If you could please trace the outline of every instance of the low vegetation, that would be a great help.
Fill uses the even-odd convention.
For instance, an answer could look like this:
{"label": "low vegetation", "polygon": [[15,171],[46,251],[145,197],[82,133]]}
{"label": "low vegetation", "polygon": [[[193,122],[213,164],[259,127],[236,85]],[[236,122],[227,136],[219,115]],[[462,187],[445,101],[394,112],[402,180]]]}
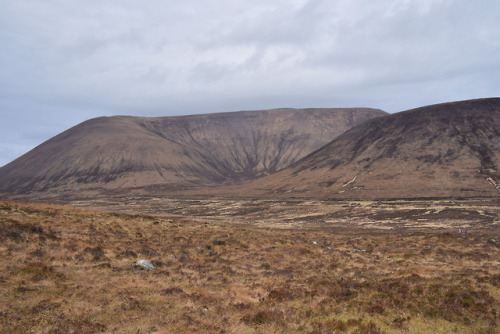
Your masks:
{"label": "low vegetation", "polygon": [[[492,333],[498,333],[500,312],[500,239],[498,234],[464,233],[437,230],[384,232],[357,229],[325,230],[276,229],[256,227],[251,224],[209,223],[182,218],[94,212],[62,206],[0,201],[0,333],[91,333],[102,332],[125,333]],[[148,271],[134,271],[133,263],[139,259],[148,259],[158,268]]]}

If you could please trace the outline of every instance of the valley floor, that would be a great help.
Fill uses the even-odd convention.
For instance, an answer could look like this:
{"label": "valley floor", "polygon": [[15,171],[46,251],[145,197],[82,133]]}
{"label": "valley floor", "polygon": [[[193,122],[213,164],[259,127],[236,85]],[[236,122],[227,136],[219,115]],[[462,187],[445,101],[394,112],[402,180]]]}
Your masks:
{"label": "valley floor", "polygon": [[[87,206],[85,209],[58,205],[0,201],[0,332],[13,333],[278,333],[496,333],[500,330],[500,208],[497,200],[451,201],[337,202],[194,199],[149,199],[145,201],[129,198],[126,206],[112,200],[91,203],[75,202],[72,206]],[[148,259],[158,268],[148,271],[136,271],[132,265],[139,259]],[[96,209],[88,210],[89,203]]]}

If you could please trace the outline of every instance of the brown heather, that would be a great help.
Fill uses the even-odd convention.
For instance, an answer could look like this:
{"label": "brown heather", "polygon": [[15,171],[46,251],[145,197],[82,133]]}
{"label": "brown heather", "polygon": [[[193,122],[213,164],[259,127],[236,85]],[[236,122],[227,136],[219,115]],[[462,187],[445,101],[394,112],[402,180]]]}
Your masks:
{"label": "brown heather", "polygon": [[[2,201],[0,205],[0,332],[5,333],[365,333],[499,333],[500,293],[499,236],[495,219],[488,227],[460,234],[454,229],[425,228],[420,230],[396,229],[390,231],[357,228],[352,224],[341,229],[279,229],[215,219],[210,222],[177,217],[108,213],[52,205]],[[139,258],[149,259],[158,267],[154,271],[133,272],[132,264]]]}

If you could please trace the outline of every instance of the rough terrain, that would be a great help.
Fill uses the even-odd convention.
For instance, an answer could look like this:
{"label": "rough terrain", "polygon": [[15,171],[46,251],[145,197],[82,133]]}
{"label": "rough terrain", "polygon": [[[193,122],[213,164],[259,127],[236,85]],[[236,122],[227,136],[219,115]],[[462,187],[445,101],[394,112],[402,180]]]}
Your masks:
{"label": "rough terrain", "polygon": [[[402,203],[393,210],[388,203],[340,202],[334,214],[314,218],[317,224],[307,225],[290,220],[283,225],[265,224],[282,215],[287,217],[294,206],[298,211],[325,204],[299,203],[287,207],[283,202],[254,203],[253,212],[250,203],[220,203],[213,208],[217,213],[208,218],[202,201],[183,212],[181,208],[161,215],[128,214],[86,210],[55,205],[2,201],[0,207],[0,332],[17,333],[333,333],[498,333],[500,317],[500,238],[498,202],[466,203],[423,203]],[[158,268],[148,271],[135,271],[133,265],[138,259],[148,259]],[[247,215],[258,223],[246,222],[240,218]],[[350,213],[361,218],[359,225]],[[465,225],[468,233],[458,233]]]}

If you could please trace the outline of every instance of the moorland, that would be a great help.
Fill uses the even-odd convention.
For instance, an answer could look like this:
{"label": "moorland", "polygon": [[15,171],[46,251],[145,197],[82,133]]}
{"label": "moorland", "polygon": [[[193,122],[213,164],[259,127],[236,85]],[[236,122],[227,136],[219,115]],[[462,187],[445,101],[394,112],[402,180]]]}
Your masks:
{"label": "moorland", "polygon": [[[108,203],[92,209],[49,204],[0,201],[0,332],[20,333],[363,333],[497,333],[499,329],[500,271],[500,212],[497,200],[474,201],[326,202],[241,201],[215,200],[186,204],[173,199],[169,210],[146,213],[133,212],[133,205],[122,211]],[[147,259],[157,267],[153,270],[134,270],[133,264],[139,259]],[[180,212],[180,207],[189,207],[191,211]]]}

